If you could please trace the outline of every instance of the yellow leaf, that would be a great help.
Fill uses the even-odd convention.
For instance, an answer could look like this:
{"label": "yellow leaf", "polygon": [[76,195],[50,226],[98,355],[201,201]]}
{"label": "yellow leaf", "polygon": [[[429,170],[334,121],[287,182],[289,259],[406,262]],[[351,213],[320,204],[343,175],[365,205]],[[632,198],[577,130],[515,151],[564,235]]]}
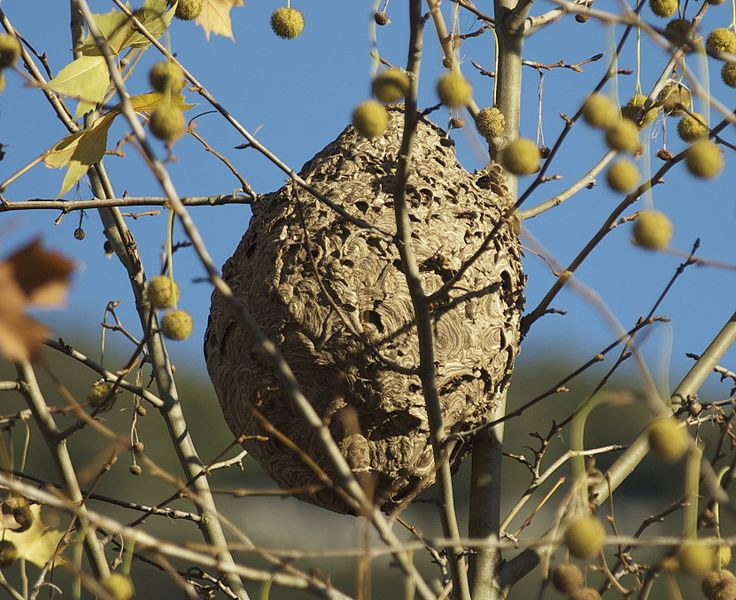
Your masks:
{"label": "yellow leaf", "polygon": [[[130,100],[133,108],[136,112],[149,113],[156,109],[160,105],[166,103],[170,103],[178,107],[184,111],[194,106],[194,104],[186,103],[184,96],[180,94],[169,96],[159,92],[152,92],[131,97]],[[119,107],[117,106],[112,109],[119,112]]]}
{"label": "yellow leaf", "polygon": [[234,7],[239,7],[244,6],[243,0],[203,0],[201,14],[196,18],[196,23],[200,25],[204,29],[206,37],[209,41],[210,34],[221,35],[232,39],[233,37],[230,15],[230,10]]}
{"label": "yellow leaf", "polygon": [[[4,530],[4,539],[15,543],[18,553],[18,558],[22,558],[42,568],[55,556],[59,542],[64,538],[64,532],[60,530],[50,530],[42,523],[40,512],[40,505],[33,505],[29,506],[33,516],[32,526],[23,533],[16,533],[9,529]],[[56,557],[57,562],[61,561],[61,557]]]}
{"label": "yellow leaf", "polygon": [[117,114],[114,110],[99,118],[87,129],[67,136],[52,147],[44,157],[44,163],[51,168],[58,168],[69,167],[60,191],[57,197],[62,196],[85,174],[89,167],[102,159],[105,151],[108,131]]}
{"label": "yellow leaf", "polygon": [[89,104],[96,105],[103,100],[109,84],[109,74],[103,56],[81,56],[66,66],[48,83],[49,87],[58,93],[77,98],[81,98],[85,102],[80,102],[75,118],[84,112],[80,112],[82,105],[87,104],[87,111]]}

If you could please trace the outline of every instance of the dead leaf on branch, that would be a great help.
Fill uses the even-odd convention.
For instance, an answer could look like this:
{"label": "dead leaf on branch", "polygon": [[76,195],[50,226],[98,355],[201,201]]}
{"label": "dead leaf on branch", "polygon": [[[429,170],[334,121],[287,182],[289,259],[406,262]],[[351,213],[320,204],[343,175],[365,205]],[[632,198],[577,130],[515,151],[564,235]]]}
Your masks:
{"label": "dead leaf on branch", "polygon": [[58,562],[64,560],[56,554],[60,542],[64,537],[64,531],[48,529],[41,519],[41,505],[34,504],[29,507],[33,517],[31,527],[22,533],[18,533],[7,528],[3,533],[4,539],[15,544],[19,559],[24,559],[42,568],[53,558]]}
{"label": "dead leaf on branch", "polygon": [[203,27],[205,33],[206,39],[209,40],[211,34],[219,35],[233,39],[230,10],[235,7],[240,7],[244,6],[243,0],[203,0],[201,13],[196,19],[196,23]]}
{"label": "dead leaf on branch", "polygon": [[36,357],[47,332],[43,325],[25,314],[26,308],[58,306],[64,304],[74,266],[72,262],[57,252],[45,250],[38,239],[15,252],[4,261],[0,262],[0,352],[11,360],[29,360]]}

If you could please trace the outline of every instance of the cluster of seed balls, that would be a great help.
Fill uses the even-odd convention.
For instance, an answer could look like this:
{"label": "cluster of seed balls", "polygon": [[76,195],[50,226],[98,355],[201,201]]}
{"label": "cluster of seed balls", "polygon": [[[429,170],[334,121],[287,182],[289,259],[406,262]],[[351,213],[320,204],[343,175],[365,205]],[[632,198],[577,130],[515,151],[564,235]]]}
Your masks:
{"label": "cluster of seed balls", "polygon": [[[676,569],[691,577],[703,578],[702,587],[705,596],[710,600],[736,600],[736,576],[724,568],[731,562],[731,549],[727,546],[716,547],[695,541],[683,543],[674,558],[666,566],[670,569]],[[568,523],[563,536],[563,542],[572,557],[582,560],[591,560],[596,558],[602,550],[605,539],[604,525],[593,515],[574,517]],[[673,462],[681,458],[689,448],[689,437],[684,427],[674,417],[659,417],[653,421],[648,430],[648,439],[652,452],[665,461]],[[595,589],[584,587],[584,575],[575,564],[561,564],[552,571],[551,580],[556,589],[568,595],[571,600],[594,600],[601,597]]]}
{"label": "cluster of seed balls", "polygon": [[[359,134],[367,138],[374,138],[383,134],[388,124],[388,114],[382,103],[390,103],[398,101],[408,93],[411,83],[409,75],[402,69],[395,67],[390,67],[377,74],[372,83],[373,96],[378,100],[367,100],[358,105],[352,113],[352,125]],[[508,143],[501,154],[501,162],[508,171],[515,175],[527,175],[539,170],[540,150],[533,141],[525,138],[518,138]],[[452,110],[469,104],[472,99],[472,87],[462,74],[455,70],[450,70],[442,75],[437,82],[436,90],[441,103]],[[489,141],[502,136],[505,129],[505,119],[503,113],[495,106],[482,108],[475,118],[477,131]],[[462,120],[456,118],[451,121],[452,127],[462,127]]]}
{"label": "cluster of seed balls", "polygon": [[[736,33],[728,28],[716,28],[707,35],[706,46],[707,50],[713,54],[736,54]],[[667,23],[666,32],[676,41],[686,41],[692,26],[692,22],[686,19],[676,18]],[[679,0],[649,0],[649,6],[653,13],[659,17],[666,18],[672,17],[679,10]],[[731,87],[736,87],[736,63],[725,63],[721,70],[721,77],[725,84]],[[724,4],[725,0],[706,0],[707,4],[714,5]]]}
{"label": "cluster of seed balls", "polygon": [[5,89],[5,80],[4,71],[5,69],[13,66],[20,56],[21,50],[20,44],[16,37],[6,34],[0,34],[0,93]]}
{"label": "cluster of seed balls", "polygon": [[[724,568],[731,562],[731,549],[727,546],[716,547],[698,542],[686,542],[680,548],[674,558],[667,563],[667,569],[677,570],[692,578],[703,578],[702,587],[705,596],[710,600],[736,600],[736,577]],[[602,524],[596,517],[590,515],[573,518],[567,525],[563,538],[563,542],[572,557],[588,561],[596,558],[602,550],[605,539],[605,530]],[[575,564],[563,564],[555,568],[551,576],[553,584],[558,590],[569,595],[570,600],[595,600],[601,597],[595,589],[584,586],[584,576]]]}
{"label": "cluster of seed balls", "polygon": [[[723,157],[717,146],[708,139],[709,129],[703,116],[689,111],[692,105],[692,98],[688,89],[682,84],[674,82],[666,85],[651,106],[646,106],[646,97],[642,94],[635,94],[619,111],[613,101],[603,94],[592,94],[583,105],[583,117],[590,125],[604,130],[606,143],[613,150],[638,154],[641,150],[638,134],[639,129],[651,124],[661,111],[669,116],[682,115],[677,128],[678,134],[682,140],[690,144],[685,155],[686,166],[693,175],[703,178],[711,178],[717,176],[723,168]],[[649,250],[660,250],[669,246],[673,232],[672,222],[661,212],[648,210],[641,212],[634,226],[633,239],[636,244]],[[630,160],[623,158],[615,162],[609,169],[606,176],[607,183],[615,191],[628,193],[635,189],[641,179],[636,167]]]}

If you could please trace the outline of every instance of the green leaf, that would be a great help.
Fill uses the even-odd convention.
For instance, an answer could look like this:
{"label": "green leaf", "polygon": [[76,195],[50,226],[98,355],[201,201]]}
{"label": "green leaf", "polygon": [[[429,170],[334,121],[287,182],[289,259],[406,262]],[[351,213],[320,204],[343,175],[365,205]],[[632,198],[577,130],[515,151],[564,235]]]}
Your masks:
{"label": "green leaf", "polygon": [[80,180],[91,166],[101,160],[106,149],[108,131],[118,112],[111,111],[96,120],[89,128],[65,137],[51,148],[44,157],[44,162],[47,167],[54,168],[62,168],[68,165],[68,169],[57,197],[61,197],[74,185]]}
{"label": "green leaf", "polygon": [[[137,18],[149,33],[156,38],[160,37],[170,25],[176,9],[176,4],[172,5],[167,11],[166,6],[166,0],[151,0],[146,2],[142,10],[135,12]],[[125,47],[131,47],[140,48],[147,47],[150,43],[144,35],[135,31],[127,41]]]}
{"label": "green leaf", "polygon": [[[95,23],[115,54],[119,54],[123,50],[127,48],[143,48],[151,44],[144,35],[135,30],[132,21],[128,16],[121,12],[114,10],[108,13],[93,15]],[[167,9],[167,0],[147,0],[143,8],[132,12],[150,34],[157,38],[161,36],[170,24],[175,12],[175,5]],[[88,34],[84,39],[81,49],[82,54],[89,56],[99,55],[100,53],[92,36]]]}
{"label": "green leaf", "polygon": [[109,74],[103,56],[80,56],[61,70],[48,84],[51,89],[61,94],[82,99],[75,114],[75,118],[91,109],[90,106],[102,102],[109,84]]}

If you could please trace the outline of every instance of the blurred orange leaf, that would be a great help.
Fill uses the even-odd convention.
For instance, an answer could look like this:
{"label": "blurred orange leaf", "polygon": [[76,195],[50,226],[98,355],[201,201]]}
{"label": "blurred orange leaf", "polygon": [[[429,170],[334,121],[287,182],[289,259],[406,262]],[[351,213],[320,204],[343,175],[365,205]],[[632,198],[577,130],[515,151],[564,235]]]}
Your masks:
{"label": "blurred orange leaf", "polygon": [[45,250],[39,240],[34,241],[15,252],[4,261],[0,261],[0,352],[11,360],[29,360],[37,355],[47,331],[43,325],[25,314],[26,308],[33,306],[56,306],[64,303],[74,263],[58,253]]}

